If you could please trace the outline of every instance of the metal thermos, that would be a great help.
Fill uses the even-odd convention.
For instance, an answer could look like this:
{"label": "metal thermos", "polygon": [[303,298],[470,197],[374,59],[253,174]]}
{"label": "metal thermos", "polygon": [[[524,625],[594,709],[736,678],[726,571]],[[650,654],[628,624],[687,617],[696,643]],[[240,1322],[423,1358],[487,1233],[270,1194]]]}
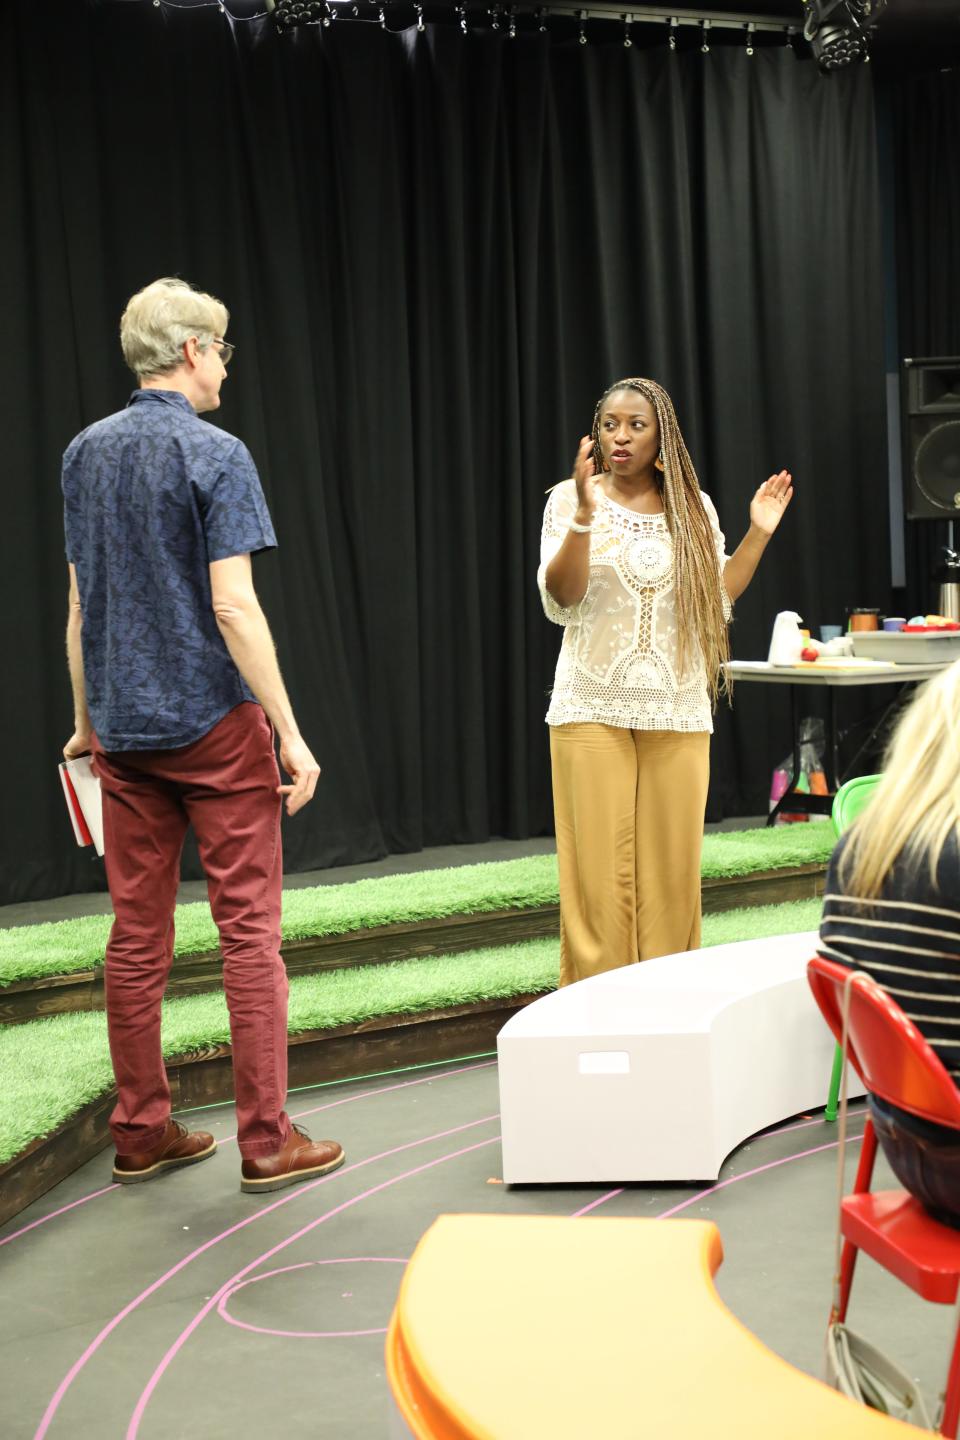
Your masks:
{"label": "metal thermos", "polygon": [[937,613],[949,619],[960,621],[960,554],[952,549],[944,547],[944,560],[935,572],[934,578],[938,585]]}

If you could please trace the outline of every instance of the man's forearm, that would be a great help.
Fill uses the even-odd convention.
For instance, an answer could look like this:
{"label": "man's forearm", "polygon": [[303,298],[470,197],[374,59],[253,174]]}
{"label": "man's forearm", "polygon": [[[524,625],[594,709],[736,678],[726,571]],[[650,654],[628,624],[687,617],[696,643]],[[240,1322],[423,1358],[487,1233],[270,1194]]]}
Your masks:
{"label": "man's forearm", "polygon": [[78,735],[89,735],[91,728],[90,718],[87,706],[81,642],[82,616],[78,608],[71,606],[68,618],[66,637],[66,646],[69,671],[73,696],[75,729]]}
{"label": "man's forearm", "polygon": [[282,742],[300,735],[281,675],[273,641],[266,618],[257,605],[216,610],[217,623],[228,650],[241,675],[266,713]]}

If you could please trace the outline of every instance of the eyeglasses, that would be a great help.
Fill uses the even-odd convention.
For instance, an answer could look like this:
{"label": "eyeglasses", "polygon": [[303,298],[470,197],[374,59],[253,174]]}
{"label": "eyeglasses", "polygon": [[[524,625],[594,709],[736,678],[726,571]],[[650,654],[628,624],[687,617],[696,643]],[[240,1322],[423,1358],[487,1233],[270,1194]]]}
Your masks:
{"label": "eyeglasses", "polygon": [[212,344],[218,347],[218,353],[225,368],[229,364],[234,354],[236,347],[235,345],[222,339],[217,338],[212,341]]}

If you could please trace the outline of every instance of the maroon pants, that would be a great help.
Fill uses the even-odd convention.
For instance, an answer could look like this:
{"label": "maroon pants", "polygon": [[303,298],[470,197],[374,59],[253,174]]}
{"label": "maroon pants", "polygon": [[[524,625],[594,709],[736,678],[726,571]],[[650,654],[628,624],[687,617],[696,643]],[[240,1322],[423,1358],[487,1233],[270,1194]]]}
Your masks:
{"label": "maroon pants", "polygon": [[106,953],[105,978],[109,1043],[119,1099],[109,1122],[119,1154],[148,1149],[160,1139],[170,1114],[171,1100],[160,1044],[161,1002],[172,961],[175,905],[181,853],[188,824],[193,825],[207,880],[211,908],[220,936],[225,990],[230,1019],[239,1149],[244,1156],[262,1156],[280,1149],[291,1129],[284,1108],[287,1080],[287,976],[280,952],[282,859],[280,837],[281,796],[271,728],[259,704],[243,703],[226,715],[208,734],[186,747],[170,750],[107,752],[94,740],[95,767],[102,787],[106,871],[115,917]]}

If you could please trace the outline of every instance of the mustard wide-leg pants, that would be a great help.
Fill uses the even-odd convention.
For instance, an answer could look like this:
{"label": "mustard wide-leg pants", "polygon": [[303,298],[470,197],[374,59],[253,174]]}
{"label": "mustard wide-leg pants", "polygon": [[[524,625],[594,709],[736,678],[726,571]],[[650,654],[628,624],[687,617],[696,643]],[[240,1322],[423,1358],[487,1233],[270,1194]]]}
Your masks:
{"label": "mustard wide-leg pants", "polygon": [[628,730],[594,722],[550,727],[554,807],[559,870],[561,925],[560,984],[566,984],[627,964],[700,946],[700,859],[709,774],[709,733]]}

